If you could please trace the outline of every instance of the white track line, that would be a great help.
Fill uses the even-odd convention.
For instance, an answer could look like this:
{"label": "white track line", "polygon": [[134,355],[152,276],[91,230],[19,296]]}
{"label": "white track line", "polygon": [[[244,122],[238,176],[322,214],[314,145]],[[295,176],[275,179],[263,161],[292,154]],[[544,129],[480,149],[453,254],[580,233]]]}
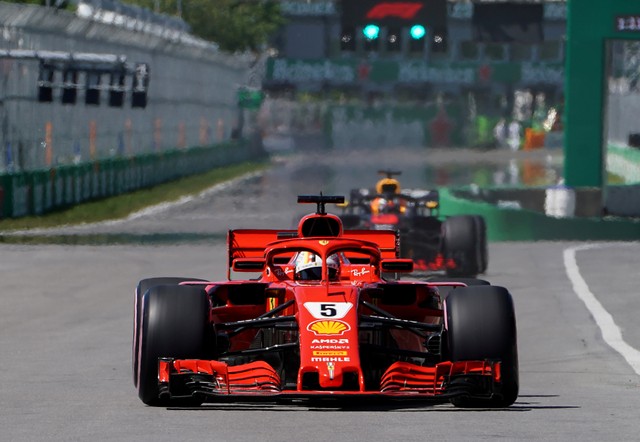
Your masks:
{"label": "white track line", "polygon": [[581,275],[576,260],[576,252],[589,249],[603,247],[596,245],[587,245],[565,249],[564,252],[564,263],[567,275],[572,283],[574,291],[577,295],[584,303],[589,311],[592,315],[601,331],[604,341],[612,348],[624,357],[627,362],[638,375],[640,375],[640,352],[625,342],[622,337],[622,333],[620,329],[616,324],[612,316],[608,313],[590,290],[587,284]]}

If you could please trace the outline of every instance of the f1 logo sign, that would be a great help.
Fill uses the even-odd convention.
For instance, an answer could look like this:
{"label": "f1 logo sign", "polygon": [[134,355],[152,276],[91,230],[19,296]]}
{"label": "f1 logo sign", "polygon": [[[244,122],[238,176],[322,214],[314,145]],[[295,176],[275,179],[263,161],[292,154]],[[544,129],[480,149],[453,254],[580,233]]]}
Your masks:
{"label": "f1 logo sign", "polygon": [[415,2],[406,2],[390,3],[382,2],[377,4],[367,12],[366,17],[367,19],[376,20],[392,17],[396,17],[407,20],[414,18],[420,9],[423,8],[423,4]]}

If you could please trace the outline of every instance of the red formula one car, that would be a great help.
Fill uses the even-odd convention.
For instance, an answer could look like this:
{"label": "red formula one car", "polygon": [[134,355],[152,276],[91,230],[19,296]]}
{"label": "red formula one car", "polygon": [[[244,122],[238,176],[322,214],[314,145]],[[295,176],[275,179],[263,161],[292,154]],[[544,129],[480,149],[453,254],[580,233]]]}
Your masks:
{"label": "red formula one car", "polygon": [[[301,218],[297,230],[231,230],[228,234],[228,278],[222,282],[188,278],[156,278],[140,280],[135,295],[133,354],[134,382],[141,400],[148,405],[197,405],[207,402],[236,400],[359,399],[449,401],[459,407],[503,407],[511,405],[518,396],[518,364],[515,315],[512,298],[507,289],[474,279],[425,281],[383,278],[387,275],[413,271],[413,261],[398,257],[398,237],[394,231],[344,230],[339,217],[325,212],[325,203],[339,203],[345,198],[330,196],[301,196],[299,202],[317,204],[318,210]],[[259,273],[257,278],[234,279],[241,272]]]}
{"label": "red formula one car", "polygon": [[401,175],[401,171],[381,170],[377,172],[386,176],[377,182],[374,189],[360,188],[351,190],[349,201],[344,205],[341,217],[344,225],[348,228],[379,230],[393,229],[400,233],[400,255],[414,260],[416,270],[429,271],[442,271],[450,276],[474,277],[487,271],[488,261],[486,225],[484,218],[478,215],[458,215],[445,218],[440,216],[440,205],[438,190],[401,189],[400,183],[394,176]]}

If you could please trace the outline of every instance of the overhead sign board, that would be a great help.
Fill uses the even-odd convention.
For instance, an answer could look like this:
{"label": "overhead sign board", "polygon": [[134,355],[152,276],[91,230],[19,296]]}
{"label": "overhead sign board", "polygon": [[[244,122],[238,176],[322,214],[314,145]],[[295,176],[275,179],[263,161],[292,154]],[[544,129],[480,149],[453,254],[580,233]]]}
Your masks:
{"label": "overhead sign board", "polygon": [[427,26],[442,27],[446,26],[447,16],[447,0],[341,0],[341,12],[342,22],[354,25],[362,25],[373,22],[379,25],[394,26],[405,26],[417,23],[423,24]]}

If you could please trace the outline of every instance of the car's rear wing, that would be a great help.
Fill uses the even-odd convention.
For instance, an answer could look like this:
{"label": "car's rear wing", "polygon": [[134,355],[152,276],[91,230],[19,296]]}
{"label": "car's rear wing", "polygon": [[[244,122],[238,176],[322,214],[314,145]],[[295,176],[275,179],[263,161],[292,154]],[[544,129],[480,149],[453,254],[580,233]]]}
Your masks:
{"label": "car's rear wing", "polygon": [[[240,258],[260,258],[264,256],[264,251],[269,244],[281,239],[293,238],[297,238],[297,230],[249,229],[237,229],[228,231],[227,241],[228,253],[228,269],[231,269],[235,259]],[[345,230],[340,238],[372,242],[376,244],[380,249],[382,259],[395,258],[399,257],[399,236],[398,232],[391,230]]]}

